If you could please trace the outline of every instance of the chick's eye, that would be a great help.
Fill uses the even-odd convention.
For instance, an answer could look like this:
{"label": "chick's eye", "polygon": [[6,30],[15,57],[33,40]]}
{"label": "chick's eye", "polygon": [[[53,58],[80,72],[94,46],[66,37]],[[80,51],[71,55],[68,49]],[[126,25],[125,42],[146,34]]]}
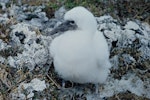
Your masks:
{"label": "chick's eye", "polygon": [[74,21],[70,21],[70,24],[75,24],[75,22]]}

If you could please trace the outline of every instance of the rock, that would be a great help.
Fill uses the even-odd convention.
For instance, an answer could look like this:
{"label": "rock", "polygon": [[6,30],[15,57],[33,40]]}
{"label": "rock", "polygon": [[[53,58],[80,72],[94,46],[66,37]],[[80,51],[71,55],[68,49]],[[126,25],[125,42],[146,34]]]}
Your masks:
{"label": "rock", "polygon": [[8,0],[0,0],[0,5],[2,6],[2,10],[5,10],[6,8],[6,4],[10,1]]}
{"label": "rock", "polygon": [[28,83],[24,83],[20,84],[22,85],[24,89],[27,89],[32,87],[32,91],[43,91],[46,87],[45,81],[42,81],[37,78],[34,79],[30,81],[32,82]]}
{"label": "rock", "polygon": [[8,96],[13,100],[17,100],[15,99],[20,100],[25,100],[26,98],[26,96],[22,93],[12,93]]}
{"label": "rock", "polygon": [[65,7],[63,6],[61,7],[56,11],[54,15],[56,19],[61,20],[62,20],[64,15],[66,11]]}
{"label": "rock", "polygon": [[[2,8],[6,10],[6,12],[0,14],[0,22],[2,26],[4,25],[10,30],[9,34],[9,38],[7,42],[0,39],[0,63],[7,66],[8,75],[12,66],[16,71],[11,71],[14,76],[9,80],[18,86],[24,85],[24,87],[27,91],[22,90],[22,88],[15,87],[16,91],[11,89],[7,92],[9,96],[13,100],[23,100],[27,98],[31,99],[35,98],[35,94],[34,90],[38,91],[37,93],[38,95],[40,91],[44,92],[42,96],[51,99],[53,95],[58,95],[55,97],[63,97],[67,95],[66,98],[70,99],[72,97],[77,96],[84,98],[96,98],[96,97],[91,90],[83,87],[79,91],[80,85],[75,86],[68,90],[60,90],[53,91],[57,88],[46,81],[45,75],[49,74],[53,76],[54,79],[59,80],[55,73],[48,73],[51,66],[52,60],[49,51],[49,47],[53,37],[49,33],[57,26],[62,22],[63,15],[66,11],[63,7],[58,10],[55,14],[55,18],[48,19],[42,9],[46,6],[37,6],[21,5],[19,6],[13,5],[9,8],[4,7],[11,0],[0,0],[0,3],[4,3]],[[98,24],[98,30],[102,32],[106,38],[109,45],[110,50],[111,54],[110,56],[110,60],[112,64],[112,70],[110,75],[106,83],[104,84],[99,96],[100,99],[104,97],[106,98],[115,95],[118,93],[123,93],[127,91],[136,95],[148,98],[150,98],[150,93],[149,95],[150,88],[149,84],[150,80],[149,76],[150,64],[150,29],[150,25],[136,20],[132,21],[127,21],[123,24],[118,21],[110,16],[105,16],[96,17]],[[21,81],[21,84],[16,82],[18,82],[19,75],[16,79],[16,74],[17,74],[25,68],[27,68],[29,72],[25,72],[23,73],[30,73],[30,77],[44,77],[42,81],[38,79],[33,79],[28,83],[25,82],[31,80],[27,78]],[[39,68],[39,73],[37,74],[34,69]],[[47,83],[51,88],[45,87]],[[5,87],[3,83],[1,87]],[[30,85],[33,88],[29,89]],[[45,88],[47,92],[43,91]],[[12,76],[10,74],[8,78]],[[113,77],[117,75],[119,77]],[[14,18],[12,21],[11,17]],[[41,84],[36,84],[39,82]]]}
{"label": "rock", "polygon": [[131,29],[136,30],[140,29],[139,25],[136,23],[132,21],[131,21],[127,22],[127,23],[124,28],[131,30]]}

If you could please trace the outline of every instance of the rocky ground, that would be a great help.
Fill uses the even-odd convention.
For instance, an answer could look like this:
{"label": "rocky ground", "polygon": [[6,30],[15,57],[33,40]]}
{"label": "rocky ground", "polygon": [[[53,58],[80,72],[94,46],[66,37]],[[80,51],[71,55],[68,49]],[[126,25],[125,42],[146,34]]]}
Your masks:
{"label": "rocky ground", "polygon": [[[106,15],[104,10],[103,12],[104,14],[100,16],[98,13],[94,12],[98,23],[98,30],[103,32],[106,38],[109,45],[110,51],[110,58],[112,65],[111,74],[110,74],[106,83],[100,87],[100,94],[95,94],[94,90],[94,86],[91,84],[86,84],[82,85],[69,82],[66,82],[66,88],[61,90],[61,83],[62,81],[54,70],[51,56],[49,52],[49,46],[51,42],[55,36],[48,35],[54,27],[60,24],[64,14],[67,10],[62,7],[58,10],[55,10],[53,5],[51,8],[46,6],[47,2],[46,0],[44,3],[39,0],[35,2],[31,2],[32,0],[28,3],[23,0],[23,2],[18,2],[21,0],[14,2],[7,0],[0,0],[1,7],[0,14],[0,100],[27,100],[25,99],[34,100],[55,100],[59,99],[66,100],[100,100],[98,99],[107,100],[149,100],[150,98],[150,52],[150,36],[149,13],[150,9],[147,10],[147,6],[150,2],[147,1],[146,5],[142,4],[144,7],[142,12],[143,14],[138,13],[140,18],[131,16],[133,15],[129,13],[130,10],[127,10],[128,14],[127,18],[124,17],[125,13],[117,10],[121,16],[115,16],[111,13]],[[88,8],[93,12],[93,9]],[[143,18],[144,15],[147,18]],[[133,12],[134,12],[132,8],[131,10]]]}

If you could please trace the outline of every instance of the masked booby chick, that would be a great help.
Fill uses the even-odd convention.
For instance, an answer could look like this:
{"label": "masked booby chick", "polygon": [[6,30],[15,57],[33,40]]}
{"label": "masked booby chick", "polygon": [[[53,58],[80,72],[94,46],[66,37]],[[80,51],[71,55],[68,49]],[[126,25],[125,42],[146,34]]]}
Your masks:
{"label": "masked booby chick", "polygon": [[109,59],[109,52],[107,43],[105,38],[102,33],[97,30],[97,24],[96,20],[93,15],[93,14],[83,7],[78,6],[74,8],[67,12],[64,16],[64,22],[54,29],[51,33],[52,34],[59,33],[61,30],[62,34],[55,38],[52,42],[50,46],[50,51],[52,58],[53,56],[55,70],[60,76],[62,79],[67,80],[74,82],[83,84],[84,83],[91,83],[95,84],[100,83],[104,83],[109,73],[109,69],[111,66]]}

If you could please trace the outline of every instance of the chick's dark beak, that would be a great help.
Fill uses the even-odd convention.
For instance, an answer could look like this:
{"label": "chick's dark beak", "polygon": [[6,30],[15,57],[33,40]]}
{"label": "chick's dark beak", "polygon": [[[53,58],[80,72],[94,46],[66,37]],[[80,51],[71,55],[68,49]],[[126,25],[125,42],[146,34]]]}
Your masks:
{"label": "chick's dark beak", "polygon": [[70,30],[74,30],[78,27],[77,26],[74,21],[68,20],[62,23],[58,26],[52,30],[50,34],[52,35],[55,34],[59,32],[62,32],[60,33]]}

